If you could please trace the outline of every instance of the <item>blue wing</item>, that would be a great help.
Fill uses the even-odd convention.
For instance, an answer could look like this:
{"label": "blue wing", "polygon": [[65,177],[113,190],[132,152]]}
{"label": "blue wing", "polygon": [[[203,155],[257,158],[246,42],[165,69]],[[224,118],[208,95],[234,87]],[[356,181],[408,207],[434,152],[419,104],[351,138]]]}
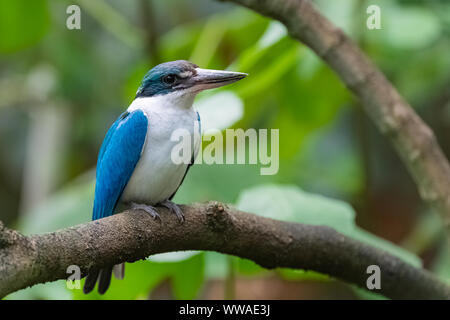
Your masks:
{"label": "blue wing", "polygon": [[132,174],[139,159],[145,142],[147,132],[148,122],[147,118],[141,109],[136,111],[123,113],[110,128],[104,140],[98,156],[96,176],[95,196],[93,214],[93,220],[109,216],[113,214],[117,203]]}

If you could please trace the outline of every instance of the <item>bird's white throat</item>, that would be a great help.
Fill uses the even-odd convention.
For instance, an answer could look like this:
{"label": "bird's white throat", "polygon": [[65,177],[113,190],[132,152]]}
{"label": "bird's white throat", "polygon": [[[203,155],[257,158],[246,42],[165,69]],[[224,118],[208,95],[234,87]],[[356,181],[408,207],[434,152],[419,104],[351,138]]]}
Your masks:
{"label": "bird's white throat", "polygon": [[192,108],[196,93],[188,90],[179,90],[167,94],[148,97],[141,97],[137,98],[132,102],[128,108],[128,111],[131,112],[137,109],[141,109],[145,111],[156,108],[165,110],[169,111],[170,110],[177,109],[184,110]]}

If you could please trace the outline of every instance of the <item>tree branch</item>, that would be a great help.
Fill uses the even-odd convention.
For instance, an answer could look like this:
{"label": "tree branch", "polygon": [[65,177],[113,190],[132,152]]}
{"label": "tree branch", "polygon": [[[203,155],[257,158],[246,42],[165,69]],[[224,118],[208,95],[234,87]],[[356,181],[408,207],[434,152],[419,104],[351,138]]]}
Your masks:
{"label": "tree branch", "polygon": [[265,268],[286,267],[318,271],[365,288],[368,276],[366,272],[368,265],[378,265],[381,270],[381,288],[378,292],[390,298],[409,299],[450,299],[450,287],[437,280],[432,274],[424,270],[416,268],[385,252],[349,238],[328,227],[307,225],[278,221],[239,211],[216,202],[182,206],[186,219],[185,224],[180,224],[175,216],[164,209],[160,209],[162,221],[154,220],[147,214],[141,211],[130,211],[88,223],[46,234],[26,237],[0,225],[0,297],[31,285],[67,278],[66,270],[69,265],[78,265],[84,274],[91,268],[98,268],[126,261],[132,262],[146,257],[152,254],[182,250],[209,250],[234,255],[252,260]]}
{"label": "tree branch", "polygon": [[413,110],[381,72],[369,60],[359,48],[338,28],[322,15],[318,11],[310,0],[220,0],[230,1],[249,8],[261,14],[278,20],[286,26],[291,36],[307,45],[329,65],[340,77],[345,84],[354,94],[360,98],[366,111],[382,133],[391,141],[415,181],[422,198],[441,213],[445,225],[450,232],[450,166],[437,141],[433,132]]}

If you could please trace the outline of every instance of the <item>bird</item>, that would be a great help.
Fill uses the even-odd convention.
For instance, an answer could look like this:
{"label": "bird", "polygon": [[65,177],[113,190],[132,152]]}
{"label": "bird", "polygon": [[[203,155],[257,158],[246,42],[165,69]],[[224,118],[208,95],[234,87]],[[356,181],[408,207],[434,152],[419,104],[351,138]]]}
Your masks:
{"label": "bird", "polygon": [[[113,215],[123,208],[129,208],[143,210],[155,219],[160,219],[156,206],[166,207],[177,216],[178,220],[183,224],[184,218],[182,210],[172,199],[183,181],[199,150],[201,137],[200,115],[193,107],[194,98],[199,92],[233,83],[246,77],[247,73],[220,70],[204,69],[186,60],[178,60],[158,64],[145,74],[133,100],[125,112],[121,114],[108,130],[99,151],[96,168],[95,192],[92,221]],[[90,293],[98,282],[98,292],[103,295],[109,287],[112,273],[121,280],[124,276],[124,263],[118,265],[89,270],[83,289],[84,293]],[[171,160],[171,153],[176,141],[172,141],[171,136],[174,131],[181,128],[187,130],[195,140],[192,144],[190,163],[176,163]],[[197,128],[199,134],[194,134]]]}

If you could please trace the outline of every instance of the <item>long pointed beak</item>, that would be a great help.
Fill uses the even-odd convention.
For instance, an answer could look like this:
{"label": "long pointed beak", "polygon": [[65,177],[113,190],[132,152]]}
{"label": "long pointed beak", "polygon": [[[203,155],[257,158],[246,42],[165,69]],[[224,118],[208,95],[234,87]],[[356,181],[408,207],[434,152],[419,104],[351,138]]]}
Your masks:
{"label": "long pointed beak", "polygon": [[228,71],[197,68],[196,67],[197,74],[193,77],[194,83],[195,88],[199,91],[220,87],[240,80],[246,77],[248,74],[245,73]]}

